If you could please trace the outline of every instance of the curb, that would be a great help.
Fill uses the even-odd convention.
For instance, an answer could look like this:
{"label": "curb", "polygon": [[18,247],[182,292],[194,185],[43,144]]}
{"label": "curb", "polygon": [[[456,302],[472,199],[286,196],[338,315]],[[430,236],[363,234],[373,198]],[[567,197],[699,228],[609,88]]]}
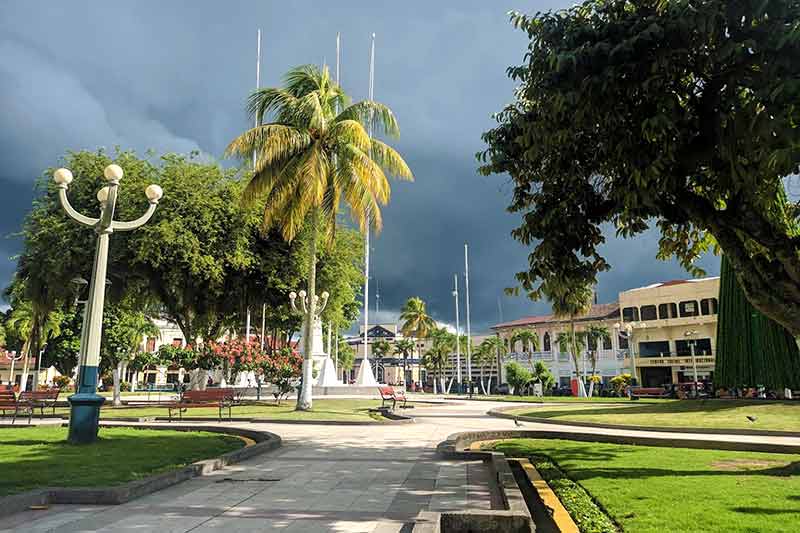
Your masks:
{"label": "curb", "polygon": [[663,432],[670,433],[679,433],[721,435],[793,437],[800,438],[800,432],[791,431],[773,430],[709,428],[693,428],[671,427],[645,426],[584,422],[563,420],[559,421],[552,419],[532,416],[508,414],[506,411],[523,408],[523,407],[504,407],[489,410],[487,414],[498,418],[513,419],[534,423],[564,426],[569,426],[604,429]]}
{"label": "curb", "polygon": [[128,427],[144,429],[184,431],[200,431],[232,435],[253,440],[255,444],[235,450],[214,458],[198,461],[179,469],[128,482],[117,486],[105,487],[49,487],[0,498],[0,517],[7,516],[28,509],[31,505],[73,504],[119,505],[195,477],[207,475],[226,466],[240,462],[280,447],[283,443],[278,435],[265,431],[259,431],[233,427],[176,425],[172,426],[137,424],[110,424],[100,421],[100,427]]}

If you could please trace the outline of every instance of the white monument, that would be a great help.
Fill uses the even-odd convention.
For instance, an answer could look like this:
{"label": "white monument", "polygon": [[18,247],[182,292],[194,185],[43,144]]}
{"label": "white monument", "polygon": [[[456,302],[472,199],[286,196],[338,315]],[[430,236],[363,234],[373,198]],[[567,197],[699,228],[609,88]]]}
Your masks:
{"label": "white monument", "polygon": [[329,354],[325,352],[323,343],[321,318],[316,315],[312,329],[312,351],[311,355],[314,365],[318,372],[315,385],[326,387],[343,385],[336,377],[336,368]]}

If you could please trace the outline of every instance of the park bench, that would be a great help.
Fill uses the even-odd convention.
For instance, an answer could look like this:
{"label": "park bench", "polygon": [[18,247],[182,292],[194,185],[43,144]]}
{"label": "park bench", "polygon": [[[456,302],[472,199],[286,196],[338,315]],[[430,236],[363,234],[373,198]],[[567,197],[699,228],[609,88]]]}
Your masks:
{"label": "park bench", "polygon": [[386,386],[384,387],[378,387],[381,396],[382,402],[382,408],[384,407],[387,401],[392,401],[392,409],[394,409],[398,401],[402,401],[401,409],[406,407],[407,399],[403,391],[396,391],[390,386]]}
{"label": "park bench", "polygon": [[31,424],[32,412],[33,410],[29,402],[23,399],[17,397],[16,393],[12,390],[0,390],[0,411],[5,415],[7,411],[13,411],[12,424],[14,424],[18,413],[28,413],[28,423]]}
{"label": "park bench", "polygon": [[21,393],[20,398],[29,403],[32,410],[38,408],[40,409],[41,417],[43,418],[45,408],[52,408],[52,414],[55,415],[56,403],[60,393],[60,389],[53,389],[34,391],[25,391]]}
{"label": "park bench", "polygon": [[168,413],[169,421],[172,422],[173,411],[177,411],[179,415],[179,419],[182,420],[182,413],[190,408],[209,407],[218,407],[219,414],[218,418],[221,422],[224,408],[228,409],[229,421],[231,418],[231,408],[234,403],[234,390],[227,388],[214,388],[202,391],[200,390],[193,390],[185,391],[178,401],[168,405]]}
{"label": "park bench", "polygon": [[640,398],[666,398],[670,396],[671,392],[663,387],[630,387],[629,392],[629,396],[631,400],[636,400]]}

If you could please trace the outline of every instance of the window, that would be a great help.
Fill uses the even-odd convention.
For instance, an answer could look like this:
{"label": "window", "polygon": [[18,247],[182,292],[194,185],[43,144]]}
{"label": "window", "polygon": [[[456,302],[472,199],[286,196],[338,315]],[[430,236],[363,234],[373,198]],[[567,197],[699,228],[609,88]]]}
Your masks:
{"label": "window", "polygon": [[639,352],[637,355],[640,357],[653,357],[668,356],[670,353],[669,341],[648,341],[648,342],[639,342]]}
{"label": "window", "polygon": [[717,312],[718,303],[716,298],[708,298],[700,300],[701,315],[716,315],[718,311]]}
{"label": "window", "polygon": [[597,339],[594,337],[590,337],[586,340],[588,340],[588,349],[593,351],[598,349],[597,348]]}
{"label": "window", "polygon": [[658,306],[658,311],[659,319],[675,318],[678,316],[677,307],[676,303],[663,303]]}
{"label": "window", "polygon": [[702,355],[711,355],[711,340],[708,338],[701,338],[694,340],[676,340],[676,351],[679,356],[691,356],[691,343],[695,342],[695,355],[699,356]]}
{"label": "window", "polygon": [[638,308],[634,307],[628,307],[623,309],[622,313],[623,321],[628,322],[633,322],[639,320],[639,312]]}
{"label": "window", "polygon": [[609,335],[610,336],[603,337],[602,347],[604,350],[608,350],[612,349],[612,345],[611,336]]}
{"label": "window", "polygon": [[181,346],[182,348],[183,340],[182,338],[181,338],[174,338],[172,341],[172,346],[180,348]]}
{"label": "window", "polygon": [[620,335],[619,334],[618,339],[618,344],[620,349],[628,349],[629,345],[627,337]]}
{"label": "window", "polygon": [[551,349],[551,341],[550,337],[549,332],[545,332],[543,339],[543,351],[547,352],[552,350]]}
{"label": "window", "polygon": [[655,305],[646,305],[641,307],[641,320],[644,321],[657,320],[657,310]]}
{"label": "window", "polygon": [[680,317],[691,317],[699,315],[699,311],[697,301],[692,300],[690,301],[686,301],[680,302],[679,307],[679,311]]}

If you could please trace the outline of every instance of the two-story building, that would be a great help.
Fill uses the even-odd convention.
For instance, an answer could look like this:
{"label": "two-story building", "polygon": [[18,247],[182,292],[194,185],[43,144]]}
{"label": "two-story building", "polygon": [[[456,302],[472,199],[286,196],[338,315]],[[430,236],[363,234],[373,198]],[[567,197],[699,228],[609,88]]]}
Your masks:
{"label": "two-story building", "polygon": [[[596,373],[604,382],[623,372],[635,374],[638,382],[645,386],[654,386],[691,381],[695,374],[699,380],[713,378],[719,284],[719,277],[710,278],[668,281],[619,292],[619,301],[607,304],[594,304],[589,313],[575,319],[576,330],[580,333],[592,325],[604,327],[609,331],[609,337],[596,346],[583,346],[579,359],[578,375],[590,375],[588,350],[597,351]],[[515,360],[527,364],[537,360],[545,362],[560,384],[565,387],[576,374],[575,367],[568,352],[558,348],[558,335],[568,330],[568,321],[549,315],[527,317],[496,325],[491,329],[506,342],[509,353],[505,361]],[[541,345],[536,350],[511,342],[515,334],[522,330],[534,331],[538,336]]]}

